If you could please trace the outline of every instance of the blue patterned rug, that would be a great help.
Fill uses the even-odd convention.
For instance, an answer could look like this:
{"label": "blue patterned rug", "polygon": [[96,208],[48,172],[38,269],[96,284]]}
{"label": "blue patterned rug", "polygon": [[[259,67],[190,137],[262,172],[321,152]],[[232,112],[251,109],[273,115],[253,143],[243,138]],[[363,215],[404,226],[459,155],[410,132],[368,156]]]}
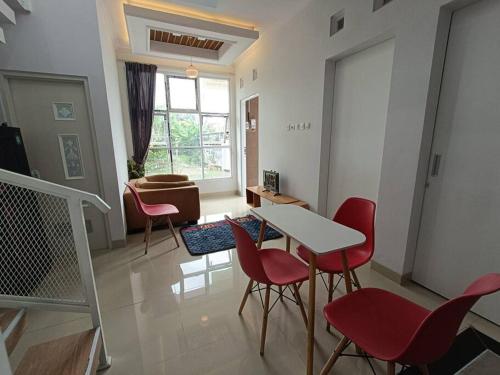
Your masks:
{"label": "blue patterned rug", "polygon": [[[181,236],[189,253],[194,256],[197,256],[235,248],[235,241],[229,224],[224,220],[215,222],[185,227],[180,230]],[[251,215],[233,219],[238,222],[251,236],[254,241],[258,240],[261,221]],[[266,228],[264,240],[278,239],[283,235],[268,226]]]}

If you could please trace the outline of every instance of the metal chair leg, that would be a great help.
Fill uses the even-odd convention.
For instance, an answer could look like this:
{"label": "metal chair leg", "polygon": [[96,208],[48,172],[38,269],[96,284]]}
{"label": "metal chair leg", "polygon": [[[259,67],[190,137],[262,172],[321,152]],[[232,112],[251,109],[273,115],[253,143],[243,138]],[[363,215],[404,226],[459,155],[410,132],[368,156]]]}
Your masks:
{"label": "metal chair leg", "polygon": [[[330,303],[332,301],[333,297],[333,290],[334,278],[334,274],[330,274],[332,273],[328,274],[328,303]],[[327,322],[326,330],[330,333],[331,332],[331,328],[329,322]]]}

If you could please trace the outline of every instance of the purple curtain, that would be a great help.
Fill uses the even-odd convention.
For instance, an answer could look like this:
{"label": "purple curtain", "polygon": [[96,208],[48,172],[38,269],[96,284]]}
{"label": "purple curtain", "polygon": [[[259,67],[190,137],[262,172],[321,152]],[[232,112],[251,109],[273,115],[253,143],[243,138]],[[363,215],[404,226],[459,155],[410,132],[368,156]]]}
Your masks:
{"label": "purple curtain", "polygon": [[148,151],[151,136],[153,119],[154,99],[157,66],[130,62],[126,62],[126,71],[129,106],[129,110],[131,125],[133,149],[133,160],[138,164],[142,166],[145,162]]}

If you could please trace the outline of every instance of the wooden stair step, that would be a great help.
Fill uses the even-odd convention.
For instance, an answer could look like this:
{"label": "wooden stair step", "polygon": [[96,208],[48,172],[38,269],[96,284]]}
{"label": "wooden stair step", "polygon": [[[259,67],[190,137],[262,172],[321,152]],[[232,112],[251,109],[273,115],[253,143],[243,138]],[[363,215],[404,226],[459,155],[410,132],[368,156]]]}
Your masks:
{"label": "wooden stair step", "polygon": [[10,355],[16,346],[25,330],[26,326],[26,310],[22,309],[21,310],[7,309],[0,309],[0,332],[4,337],[5,344],[8,354]]}
{"label": "wooden stair step", "polygon": [[99,361],[99,354],[102,342],[100,328],[98,328],[82,332],[77,334],[64,337],[30,347],[22,359],[15,372],[16,375],[50,375],[59,374],[72,375],[95,374]]}

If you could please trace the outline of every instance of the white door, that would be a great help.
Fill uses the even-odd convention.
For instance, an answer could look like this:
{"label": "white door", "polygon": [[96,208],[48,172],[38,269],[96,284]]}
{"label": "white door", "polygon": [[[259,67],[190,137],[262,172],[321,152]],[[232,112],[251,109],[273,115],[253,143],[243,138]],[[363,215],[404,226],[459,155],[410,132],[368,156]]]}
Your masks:
{"label": "white door", "polygon": [[335,70],[333,128],[331,142],[327,213],[331,217],[344,200],[351,196],[358,196],[377,201],[379,188],[380,174],[390,89],[394,50],[394,40],[392,39],[337,61]]}
{"label": "white door", "polygon": [[[96,159],[91,130],[87,99],[83,82],[78,81],[72,82],[68,81],[27,78],[8,78],[12,116],[11,125],[20,128],[22,133],[30,168],[39,172],[41,178],[59,184],[101,195]],[[80,179],[68,179],[64,171],[64,166],[58,136],[62,134],[77,134],[79,138],[81,159],[83,163],[84,176]],[[90,248],[95,249],[108,248],[108,242],[104,216],[95,208],[91,206],[84,209]],[[71,103],[74,111],[74,120],[56,120],[53,103]]]}
{"label": "white door", "polygon": [[[491,272],[500,272],[500,42],[500,2],[496,0],[484,0],[454,12],[452,20],[435,130],[429,176],[413,273],[414,280],[446,297],[453,297],[462,293],[466,286],[479,276]],[[500,297],[485,297],[476,307],[475,311],[500,324]]]}

